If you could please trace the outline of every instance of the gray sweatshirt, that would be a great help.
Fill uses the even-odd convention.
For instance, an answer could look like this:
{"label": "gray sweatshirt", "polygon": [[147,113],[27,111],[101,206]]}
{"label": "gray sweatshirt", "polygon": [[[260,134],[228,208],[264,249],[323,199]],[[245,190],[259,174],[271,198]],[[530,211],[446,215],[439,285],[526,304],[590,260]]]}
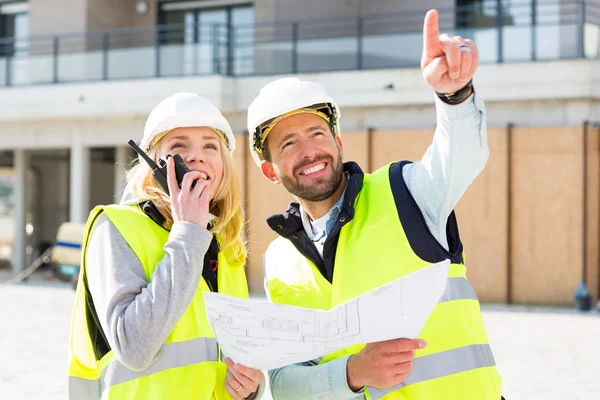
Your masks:
{"label": "gray sweatshirt", "polygon": [[[128,368],[135,371],[142,371],[148,368],[160,355],[167,338],[187,308],[195,294],[201,278],[205,254],[212,240],[212,234],[202,226],[187,222],[174,222],[168,240],[164,246],[165,256],[158,264],[148,284],[145,272],[139,260],[117,229],[105,214],[100,214],[93,226],[86,255],[86,270],[89,288],[101,326],[111,347],[119,361]],[[261,397],[264,385],[261,385],[255,396],[249,396],[256,399]]]}

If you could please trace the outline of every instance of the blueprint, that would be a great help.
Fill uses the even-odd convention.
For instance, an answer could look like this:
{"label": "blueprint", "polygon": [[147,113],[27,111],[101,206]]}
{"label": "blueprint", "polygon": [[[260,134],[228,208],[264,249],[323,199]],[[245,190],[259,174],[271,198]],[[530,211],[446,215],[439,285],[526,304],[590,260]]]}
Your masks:
{"label": "blueprint", "polygon": [[224,355],[248,367],[263,370],[316,359],[334,351],[355,344],[362,344],[399,338],[417,338],[429,316],[444,293],[450,262],[446,260],[426,267],[375,289],[327,311],[270,303],[258,300],[240,299],[221,294],[208,292],[204,294],[208,320]]}

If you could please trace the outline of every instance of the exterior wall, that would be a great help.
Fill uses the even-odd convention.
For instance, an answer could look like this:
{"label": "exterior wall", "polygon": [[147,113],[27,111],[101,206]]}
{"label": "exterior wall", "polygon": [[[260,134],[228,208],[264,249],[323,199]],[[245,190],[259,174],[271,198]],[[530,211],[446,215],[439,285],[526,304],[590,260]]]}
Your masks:
{"label": "exterior wall", "polygon": [[588,130],[587,154],[588,158],[587,163],[587,197],[586,218],[587,222],[586,259],[586,278],[587,286],[592,288],[592,292],[600,298],[600,190],[600,126],[596,126]]}
{"label": "exterior wall", "polygon": [[135,11],[135,5],[138,0],[87,0],[87,31],[108,30],[122,28],[130,28],[142,26],[151,26],[156,24],[157,20],[157,8],[154,1],[149,1],[150,6],[147,14],[142,16],[138,15]]}
{"label": "exterior wall", "polygon": [[137,15],[135,11],[136,0],[28,0],[30,7],[30,28],[32,36],[45,35],[58,35],[66,33],[80,33],[88,31],[106,30],[142,26],[153,26],[157,20],[157,8],[154,0],[149,1],[150,7],[148,13],[143,16]]}
{"label": "exterior wall", "polygon": [[77,32],[85,32],[87,25],[87,0],[28,0],[30,8],[29,12],[30,16],[30,36],[55,35]]}
{"label": "exterior wall", "polygon": [[[583,214],[583,145],[581,128],[516,128],[514,135],[514,150],[512,158],[514,166],[513,196],[514,206],[513,264],[514,278],[514,301],[521,303],[571,303],[574,291],[582,277],[583,219],[587,219],[589,233],[598,231],[597,210],[599,201],[596,197],[588,206],[588,215]],[[597,140],[597,130],[591,133],[589,154],[595,164],[598,155]],[[597,234],[591,234],[587,243],[594,241],[588,252],[588,266],[597,256]],[[597,179],[597,169],[590,169],[588,179]],[[595,283],[598,274],[590,271],[590,278]],[[597,190],[595,184],[590,194]]]}
{"label": "exterior wall", "polygon": [[[110,30],[124,28],[149,27],[147,30],[141,30],[134,33],[111,34],[109,46],[113,51],[114,57],[122,57],[120,53],[114,54],[116,49],[135,47],[153,46],[156,42],[156,32],[153,27],[157,22],[157,7],[149,2],[149,9],[147,14],[142,16],[138,15],[135,11],[135,6],[136,0],[87,0],[87,22],[86,31],[93,31]],[[103,40],[102,36],[92,36],[86,39],[87,46],[87,50],[101,50],[103,45]],[[139,53],[137,57],[142,57],[142,62],[150,62],[146,59],[152,51],[144,49],[135,49]],[[119,69],[126,69],[127,63],[123,62]],[[127,51],[132,50],[123,50],[123,55]],[[144,68],[142,64],[139,68]]]}

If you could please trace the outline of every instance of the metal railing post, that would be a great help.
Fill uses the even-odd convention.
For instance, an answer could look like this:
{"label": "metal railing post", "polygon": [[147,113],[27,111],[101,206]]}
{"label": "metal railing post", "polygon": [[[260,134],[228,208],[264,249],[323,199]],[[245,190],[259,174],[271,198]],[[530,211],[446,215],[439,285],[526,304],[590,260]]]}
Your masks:
{"label": "metal railing post", "polygon": [[363,66],[363,59],[362,61],[363,55],[363,17],[358,17],[357,22],[357,70],[361,70]]}
{"label": "metal railing post", "polygon": [[161,66],[160,62],[161,62],[160,48],[161,40],[161,36],[160,27],[156,25],[155,30],[156,28],[155,35],[155,75],[156,77],[160,77],[161,73]]}
{"label": "metal railing post", "polygon": [[213,68],[213,72],[214,74],[218,74],[220,73],[219,62],[218,57],[219,59],[219,50],[218,29],[218,25],[219,24],[215,23],[212,26],[212,48]]}
{"label": "metal railing post", "polygon": [[504,60],[503,55],[503,31],[504,21],[503,14],[502,0],[496,0],[496,16],[497,38],[497,62],[501,64]]}
{"label": "metal railing post", "polygon": [[[7,87],[11,86],[12,74],[12,69],[11,56],[9,51],[6,51],[7,44],[3,44],[6,55],[5,58],[6,65],[5,70],[5,86]],[[14,45],[14,39],[13,41],[13,47]]]}
{"label": "metal railing post", "polygon": [[230,22],[229,24],[226,25],[227,29],[227,76],[233,76],[234,49],[234,29]]}
{"label": "metal railing post", "polygon": [[104,80],[108,80],[108,58],[109,40],[109,36],[107,32],[103,33],[103,46],[102,79]]}
{"label": "metal railing post", "polygon": [[298,48],[297,50],[298,44],[298,22],[294,22],[292,25],[292,73],[297,73],[298,69]]}
{"label": "metal railing post", "polygon": [[537,59],[537,0],[531,0],[531,44],[532,47],[531,60],[534,61]]}
{"label": "metal railing post", "polygon": [[579,17],[580,17],[578,29],[579,33],[578,44],[578,58],[585,58],[585,33],[586,11],[586,2],[583,0],[579,4],[579,12],[580,10]]}
{"label": "metal railing post", "polygon": [[58,72],[59,64],[59,39],[56,35],[53,39],[53,77],[52,82],[54,83],[58,83],[59,77],[59,70]]}

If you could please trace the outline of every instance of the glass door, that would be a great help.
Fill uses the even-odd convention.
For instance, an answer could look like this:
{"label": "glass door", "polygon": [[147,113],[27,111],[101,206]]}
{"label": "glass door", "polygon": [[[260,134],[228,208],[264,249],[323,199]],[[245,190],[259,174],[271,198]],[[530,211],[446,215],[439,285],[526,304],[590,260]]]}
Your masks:
{"label": "glass door", "polygon": [[2,8],[0,8],[0,38],[5,39],[16,39],[14,42],[10,41],[5,41],[0,47],[0,56],[17,54],[18,55],[23,55],[28,53],[29,19],[29,14],[25,12],[12,13],[10,9],[6,11]]}
{"label": "glass door", "polygon": [[[242,71],[254,71],[252,66],[254,31],[253,32],[254,10],[251,5],[202,8],[199,2],[190,2],[190,9],[179,9],[184,3],[164,4],[159,17],[159,21],[164,31],[170,30],[168,24],[180,24],[179,35],[172,33],[168,34],[161,34],[161,45],[187,45],[182,54],[169,60],[161,60],[161,65],[168,62],[173,65],[163,67],[160,71],[183,69],[182,73],[201,74],[238,74]],[[193,68],[186,67],[188,61],[192,63]],[[179,8],[174,9],[174,4]],[[240,29],[235,28],[239,25]]]}
{"label": "glass door", "polygon": [[228,9],[211,9],[207,10],[200,10],[197,15],[198,27],[198,35],[201,43],[205,45],[201,57],[204,61],[202,65],[205,73],[227,73],[228,69],[228,24],[229,22]]}
{"label": "glass door", "polygon": [[233,75],[237,76],[242,75],[248,75],[254,73],[254,9],[251,7],[239,7],[231,9],[232,33],[231,37],[232,39],[233,57],[234,61],[233,68]]}

